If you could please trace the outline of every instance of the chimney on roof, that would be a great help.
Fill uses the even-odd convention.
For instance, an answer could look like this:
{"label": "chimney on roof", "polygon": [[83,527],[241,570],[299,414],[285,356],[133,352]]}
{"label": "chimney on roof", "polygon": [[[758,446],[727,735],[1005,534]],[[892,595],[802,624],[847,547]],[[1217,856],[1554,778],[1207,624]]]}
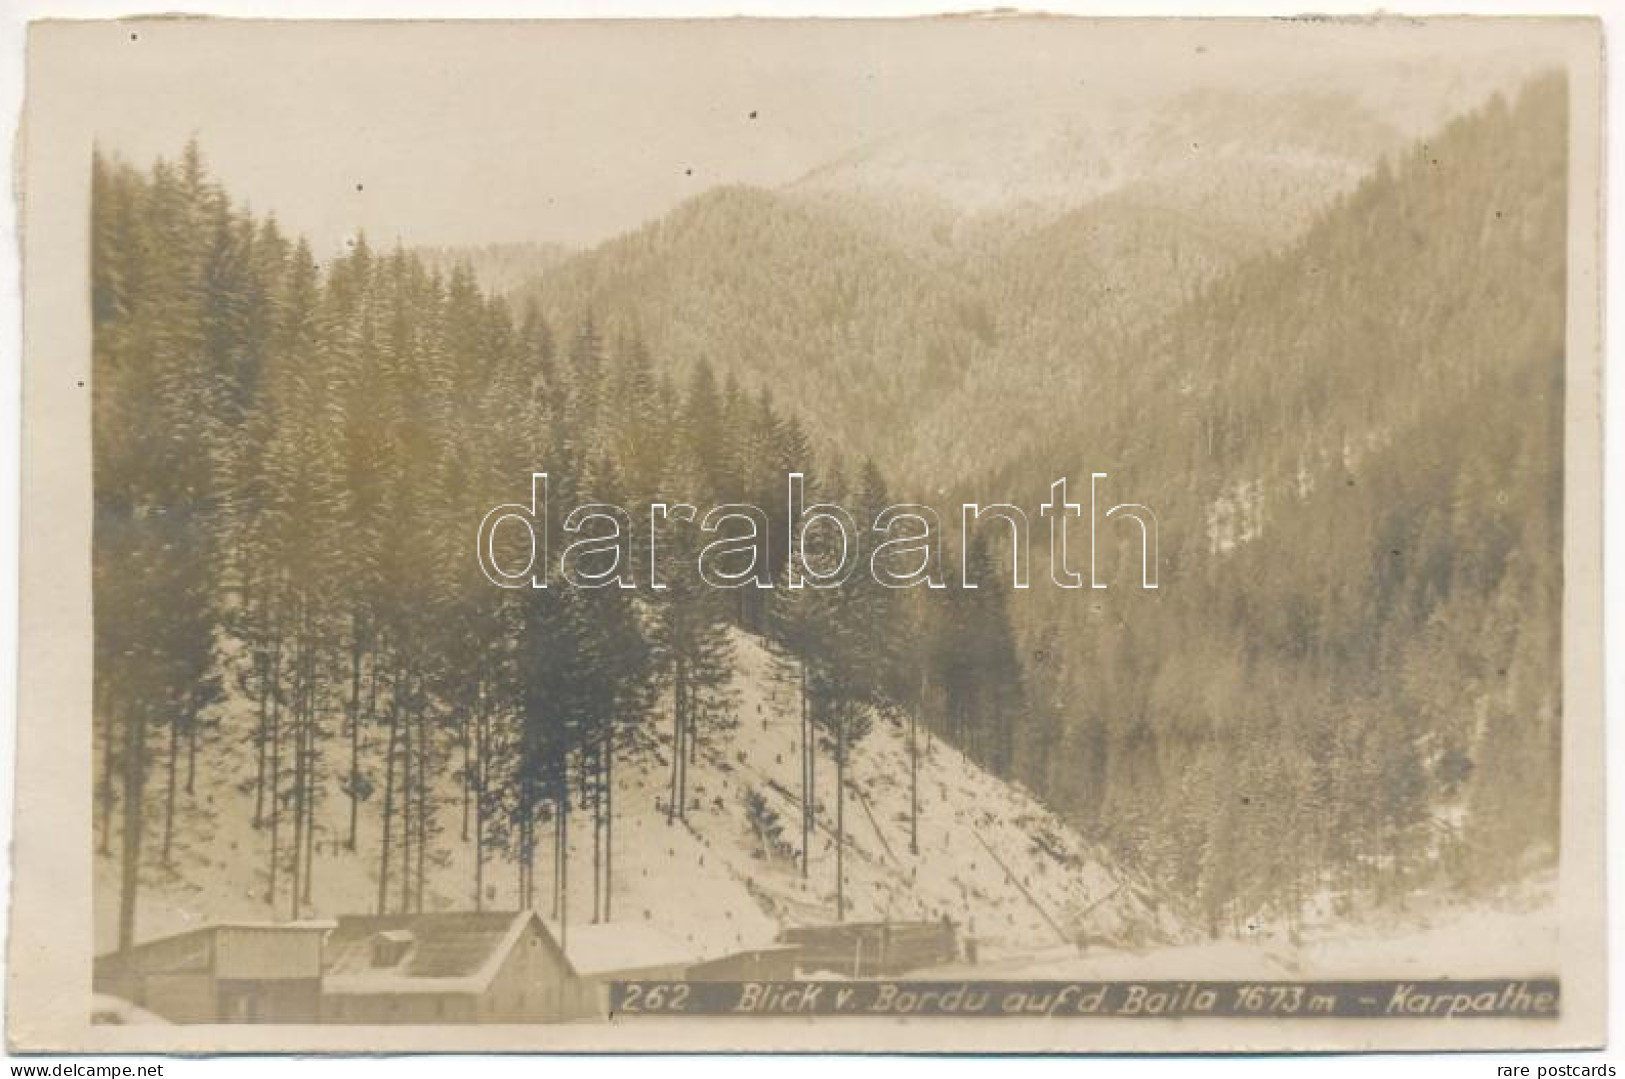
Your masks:
{"label": "chimney on roof", "polygon": [[374,968],[393,968],[402,961],[415,942],[413,933],[406,929],[381,931],[373,936],[371,950],[371,963]]}

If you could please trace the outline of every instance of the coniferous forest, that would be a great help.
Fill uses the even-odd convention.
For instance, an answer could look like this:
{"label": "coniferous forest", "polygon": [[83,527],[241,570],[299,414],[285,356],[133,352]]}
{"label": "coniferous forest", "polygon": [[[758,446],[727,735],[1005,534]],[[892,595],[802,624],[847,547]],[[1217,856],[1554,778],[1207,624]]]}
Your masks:
{"label": "coniferous forest", "polygon": [[[849,797],[845,771],[878,724],[903,723],[1023,788],[1137,874],[1193,934],[1240,934],[1258,917],[1294,925],[1328,895],[1345,914],[1432,893],[1472,895],[1550,868],[1558,852],[1567,91],[1548,76],[1386,156],[1285,238],[1239,240],[1165,208],[1113,202],[1146,285],[1140,299],[1079,302],[1088,222],[946,254],[912,245],[823,199],[743,188],[709,192],[641,231],[569,257],[498,293],[448,253],[376,248],[359,234],[331,259],[232,197],[195,143],[152,165],[96,154],[92,198],[96,852],[119,891],[118,947],[138,941],[142,898],[172,867],[213,762],[250,760],[254,888],[269,917],[309,915],[323,849],[365,861],[376,912],[420,911],[449,844],[473,849],[462,906],[559,908],[561,894],[590,894],[593,920],[616,918],[617,769],[659,762],[662,812],[675,829],[697,803],[689,768],[746,722],[729,682],[741,634],[767,642],[802,721],[800,815],[773,833],[795,861],[849,857],[845,832],[868,806]],[[959,500],[1020,504],[1031,516],[1031,590],[1011,589],[1007,525],[943,537],[947,588],[886,589],[861,572],[837,589],[786,589],[786,473],[806,473],[808,501],[845,505],[858,524],[861,565],[884,537],[865,527],[891,503],[933,503],[957,527]],[[1049,528],[1035,510],[1060,476],[1087,500],[1090,471],[1157,513],[1157,590],[1140,588],[1140,533],[1118,522],[1101,531],[1102,591],[1048,582]],[[715,589],[684,570],[714,537],[673,518],[653,551],[646,544],[651,503],[761,506],[768,526],[750,542],[770,588]],[[479,570],[474,537],[491,507],[528,500],[533,470],[550,474],[549,588],[497,589]],[[665,588],[574,588],[559,579],[558,555],[581,537],[568,506],[625,506],[634,567],[662,566]],[[842,866],[828,918],[847,914]],[[893,845],[907,848],[915,821],[894,821]],[[230,707],[253,717],[247,731],[220,721]],[[586,846],[555,841],[591,820]],[[810,793],[832,775],[833,805]],[[827,556],[828,529],[806,539]]]}

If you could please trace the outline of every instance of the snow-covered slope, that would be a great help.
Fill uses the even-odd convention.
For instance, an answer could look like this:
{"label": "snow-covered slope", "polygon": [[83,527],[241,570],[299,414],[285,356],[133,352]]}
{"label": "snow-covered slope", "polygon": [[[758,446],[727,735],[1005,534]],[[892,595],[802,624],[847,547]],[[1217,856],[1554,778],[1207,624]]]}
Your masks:
{"label": "snow-covered slope", "polygon": [[911,230],[940,244],[970,252],[1008,246],[1065,214],[1115,193],[1133,192],[1135,203],[1157,205],[1274,245],[1291,239],[1319,212],[1389,156],[1498,92],[1511,93],[1539,64],[1529,56],[1494,50],[1475,63],[1457,65],[1393,58],[1379,68],[1250,71],[1241,79],[1160,95],[1138,85],[1129,95],[1115,96],[1083,82],[1063,92],[990,101],[977,110],[955,110],[914,128],[886,134],[819,166],[785,188],[787,193],[817,200],[897,242]]}
{"label": "snow-covered slope", "polygon": [[[867,216],[888,221],[923,204],[938,207],[938,216],[964,215],[952,227],[960,242],[982,240],[981,221],[1008,242],[1110,194],[1133,190],[1138,201],[1189,214],[1274,242],[1289,237],[1338,194],[1352,187],[1382,156],[1405,143],[1401,133],[1349,93],[1303,91],[1273,95],[1211,90],[1167,99],[1106,100],[1086,94],[944,117],[937,123],[861,147],[809,173],[787,190],[827,201],[843,195],[861,218],[861,207],[879,205],[890,211]],[[943,235],[948,226],[937,222],[933,231]]]}
{"label": "snow-covered slope", "polygon": [[1271,159],[1278,168],[1299,167],[1311,171],[1369,167],[1370,160],[1398,140],[1398,135],[1348,93],[1249,94],[1208,90],[1171,99],[1104,100],[1083,92],[1067,97],[945,116],[938,122],[861,147],[815,170],[794,185],[797,189],[884,192],[928,190],[972,212],[1023,203],[1066,210],[1131,183],[1185,169],[1192,158],[1242,156],[1252,160]]}
{"label": "snow-covered slope", "polygon": [[[668,936],[708,948],[760,946],[785,926],[827,923],[835,920],[834,764],[825,753],[818,761],[819,826],[807,879],[799,869],[799,721],[792,684],[775,676],[775,661],[758,639],[734,634],[737,727],[705,736],[689,776],[689,820],[668,824],[661,800],[669,786],[670,720],[659,710],[649,717],[645,749],[616,763],[612,921],[647,923]],[[919,853],[909,851],[907,724],[882,718],[852,752],[847,803],[846,899],[848,920],[950,918],[976,936],[986,952],[1058,945],[1082,930],[1093,940],[1129,946],[1168,940],[1178,929],[1144,884],[1123,873],[1026,793],[988,774],[952,747],[921,734]],[[275,907],[265,902],[269,833],[253,827],[253,708],[245,699],[226,705],[216,736],[200,752],[196,795],[181,795],[171,869],[156,864],[162,818],[155,815],[139,910],[138,940],[221,919],[287,918],[292,912],[284,876]],[[361,807],[356,853],[346,847],[349,805],[334,774],[319,805],[314,884],[305,916],[368,912],[375,908],[380,819],[376,796]],[[465,909],[474,905],[473,843],[463,838],[455,764],[447,768],[427,876],[425,909]],[[591,919],[592,822],[579,812],[572,818],[570,921],[579,926]],[[97,951],[114,946],[118,897],[116,857],[97,857]],[[515,866],[499,853],[486,867],[486,908],[516,906]],[[538,891],[546,896],[552,855],[546,827],[537,857]],[[340,772],[341,738],[327,750],[330,772]],[[782,823],[782,844],[768,838],[775,818]]]}
{"label": "snow-covered slope", "polygon": [[[907,723],[878,718],[871,733],[852,750],[845,815],[848,838],[845,892],[849,919],[933,919],[948,916],[988,943],[1050,942],[1083,928],[1118,940],[1162,937],[1174,929],[1143,885],[1115,870],[1060,820],[1024,792],[988,774],[954,748],[920,731],[918,854],[909,853],[910,779]],[[740,726],[701,751],[705,759],[691,781],[700,806],[688,822],[701,846],[721,861],[782,924],[817,924],[834,919],[836,786],[832,761],[821,755],[817,773],[819,830],[813,841],[811,875],[804,881],[791,851],[774,854],[743,811],[750,792],[757,792],[782,824],[790,847],[799,848],[799,726],[793,685],[774,681],[772,657],[752,637],[734,635]],[[642,797],[651,803],[666,776],[644,771]]]}

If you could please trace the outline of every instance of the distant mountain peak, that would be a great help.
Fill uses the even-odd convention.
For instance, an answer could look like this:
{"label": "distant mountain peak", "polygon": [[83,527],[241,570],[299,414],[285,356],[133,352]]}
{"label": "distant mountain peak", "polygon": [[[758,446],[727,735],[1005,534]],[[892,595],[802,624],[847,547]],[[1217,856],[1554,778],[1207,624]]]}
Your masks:
{"label": "distant mountain peak", "polygon": [[1080,97],[948,116],[923,128],[874,141],[813,170],[788,187],[791,192],[843,192],[882,199],[925,194],[963,212],[977,214],[1036,208],[1059,214],[1133,184],[1166,179],[1216,157],[1294,161],[1311,166],[1364,169],[1403,140],[1400,132],[1363,106],[1353,95],[1332,91],[1261,95],[1227,91],[1183,94],[1153,103],[1105,101]]}

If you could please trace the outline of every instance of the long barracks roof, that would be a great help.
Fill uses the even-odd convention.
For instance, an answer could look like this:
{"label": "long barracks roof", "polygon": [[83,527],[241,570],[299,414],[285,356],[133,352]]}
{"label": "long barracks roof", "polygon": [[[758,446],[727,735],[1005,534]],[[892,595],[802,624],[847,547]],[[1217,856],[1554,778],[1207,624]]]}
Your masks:
{"label": "long barracks roof", "polygon": [[[728,921],[693,920],[678,927],[665,928],[631,920],[596,924],[571,925],[563,935],[569,963],[579,976],[600,978],[616,972],[643,970],[661,967],[687,967],[747,951],[775,949],[774,937]],[[556,923],[543,921],[556,942],[561,932]]]}

